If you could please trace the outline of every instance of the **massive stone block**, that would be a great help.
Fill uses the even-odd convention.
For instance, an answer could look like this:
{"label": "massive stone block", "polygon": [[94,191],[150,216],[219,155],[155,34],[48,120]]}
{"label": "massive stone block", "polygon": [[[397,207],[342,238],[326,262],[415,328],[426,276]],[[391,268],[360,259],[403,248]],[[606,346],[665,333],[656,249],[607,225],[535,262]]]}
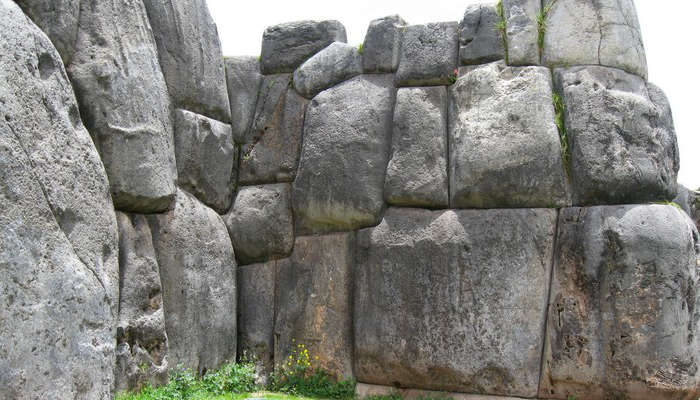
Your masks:
{"label": "massive stone block", "polygon": [[567,178],[562,159],[562,151],[552,103],[552,84],[549,70],[542,67],[506,67],[501,63],[494,63],[483,66],[463,68],[457,81],[449,90],[450,195],[452,207],[481,208],[555,207],[570,204]]}
{"label": "massive stone block", "polygon": [[700,253],[697,230],[685,215],[673,206],[642,205],[634,206],[579,208],[563,209],[560,215],[555,263],[551,293],[540,397],[563,398],[570,396],[595,400],[615,398],[644,399],[696,399],[700,393],[700,301],[698,261]]}
{"label": "massive stone block", "polygon": [[169,365],[181,365],[200,373],[217,368],[226,361],[234,361],[236,357],[236,261],[226,227],[220,216],[200,203],[188,193],[178,190],[173,209],[166,214],[150,215],[148,218],[159,268],[163,292],[163,304],[169,348]]}
{"label": "massive stone block", "polygon": [[229,209],[235,188],[238,159],[237,150],[234,146],[230,125],[184,110],[176,109],[175,114],[175,131],[174,136],[179,186],[193,194],[201,201],[221,214],[225,213]]}
{"label": "massive stone block", "polygon": [[408,25],[399,15],[392,15],[371,21],[368,28],[363,44],[363,50],[362,54],[363,62],[363,69],[365,73],[389,73],[394,72],[398,68],[401,37],[401,29]]}
{"label": "massive stone block", "polygon": [[294,244],[294,224],[291,207],[291,195],[290,184],[283,184],[266,185],[241,187],[230,211],[224,218],[237,256],[241,264],[249,264],[261,261],[288,256],[291,252]]}
{"label": "massive stone block", "polygon": [[455,75],[454,71],[458,63],[458,26],[456,22],[446,22],[442,23],[432,23],[421,25],[412,25],[401,29],[402,33],[400,59],[396,77],[397,86],[428,86],[449,84]]}
{"label": "massive stone block", "polygon": [[676,178],[679,166],[679,158],[675,132],[668,100],[659,89],[636,76],[616,69],[594,66],[555,70],[555,83],[565,105],[565,122],[570,139],[571,155],[571,171],[575,205],[615,204],[634,203],[673,199],[677,191]]}
{"label": "massive stone block", "polygon": [[297,230],[302,234],[333,231],[351,230],[378,224],[383,207],[383,195],[384,177],[389,153],[393,105],[395,96],[395,90],[391,81],[391,75],[363,75],[320,93],[312,102],[305,118],[303,147],[299,168],[293,187],[294,206]]}
{"label": "massive stone block", "polygon": [[239,176],[239,182],[245,185],[282,182],[291,182],[295,179],[301,148],[304,116],[308,101],[299,95],[289,87],[291,76],[287,74],[264,76],[253,122],[242,148]]}
{"label": "massive stone block", "polygon": [[600,65],[618,68],[647,79],[647,63],[635,6],[633,0],[603,0],[595,1],[559,0],[554,3],[547,17],[542,60],[544,65],[552,66],[575,65]]}
{"label": "massive stone block", "polygon": [[305,61],[322,49],[334,42],[347,42],[345,27],[340,22],[332,20],[324,21],[300,21],[281,24],[269,27],[264,31],[263,36],[261,55],[261,72],[266,75],[292,72]]}
{"label": "massive stone block", "polygon": [[[502,0],[503,10],[506,26],[506,31],[508,50],[508,63],[511,65],[538,65],[540,60],[538,17],[542,11],[542,0]],[[548,22],[545,27],[545,33],[550,24]],[[548,0],[547,5],[552,1]]]}
{"label": "massive stone block", "polygon": [[255,57],[225,57],[224,61],[226,72],[227,86],[230,103],[233,139],[237,143],[245,143],[245,138],[251,126],[255,112],[258,95],[262,81],[262,76],[260,73],[260,61]]}
{"label": "massive stone block", "polygon": [[537,394],[550,271],[557,211],[544,209],[439,211],[390,208],[379,226],[358,231],[354,301],[355,374],[360,382],[397,386],[458,392],[533,397]]}
{"label": "massive stone block", "polygon": [[352,363],[353,354],[352,339],[351,295],[353,282],[352,277],[352,268],[354,261],[354,232],[321,236],[297,237],[292,256],[278,264],[278,277],[276,289],[277,309],[275,325],[275,364],[279,366],[285,364],[293,347],[303,344],[308,351],[313,366],[318,367],[339,377],[352,378],[353,374]]}
{"label": "massive stone block", "polygon": [[16,0],[15,1],[34,22],[44,31],[60,54],[65,65],[70,63],[75,47],[79,26],[80,8],[81,0]]}
{"label": "massive stone block", "polygon": [[362,57],[356,47],[340,42],[334,42],[306,61],[294,72],[293,78],[294,88],[303,96],[310,99],[323,90],[362,73]]}
{"label": "massive stone block", "polygon": [[438,208],[447,208],[449,203],[448,192],[447,161],[447,93],[446,87],[426,87],[424,88],[402,88],[397,91],[396,105],[394,111],[392,141],[392,154],[388,164],[385,182],[385,196],[389,204],[407,206]]}
{"label": "massive stone block", "polygon": [[700,229],[700,190],[690,190],[682,185],[678,185],[678,195],[673,201],[682,208],[685,213],[695,222],[696,226]]}
{"label": "massive stone block", "polygon": [[461,65],[480,64],[499,60],[504,58],[505,52],[502,35],[497,26],[500,19],[496,9],[493,5],[482,5],[478,4],[468,6],[466,10],[463,18],[459,25],[459,60]]}
{"label": "massive stone block", "polygon": [[117,328],[117,343],[115,377],[115,386],[117,391],[136,390],[147,384],[161,385],[167,382],[169,365],[167,360],[168,344],[165,327],[160,274],[148,222],[145,215],[117,213],[117,220],[119,228],[120,278],[119,317]]}
{"label": "massive stone block", "polygon": [[167,86],[175,107],[189,110],[226,123],[231,123],[231,116],[223,58],[216,25],[211,17],[205,0],[142,0],[146,7],[157,45],[160,63]]}

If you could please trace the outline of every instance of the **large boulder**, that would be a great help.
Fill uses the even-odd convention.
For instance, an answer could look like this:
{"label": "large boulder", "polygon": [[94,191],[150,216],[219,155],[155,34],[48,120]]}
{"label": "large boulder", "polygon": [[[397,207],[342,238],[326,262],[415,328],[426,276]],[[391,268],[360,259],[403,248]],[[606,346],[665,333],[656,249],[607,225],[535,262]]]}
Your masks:
{"label": "large boulder", "polygon": [[224,217],[238,259],[241,264],[249,264],[266,260],[285,257],[291,253],[294,242],[294,224],[291,206],[291,196],[290,183],[240,187],[230,212]]}
{"label": "large boulder", "polygon": [[455,76],[455,70],[458,64],[458,24],[454,22],[445,22],[408,26],[402,29],[401,47],[399,64],[396,74],[396,86],[423,86],[446,85],[451,83]]}
{"label": "large boulder", "polygon": [[75,47],[79,27],[80,9],[81,0],[14,0],[24,11],[46,34],[49,37],[61,56],[65,66],[70,63]]}
{"label": "large boulder", "polygon": [[169,347],[168,356],[170,365],[180,365],[200,373],[218,368],[222,363],[236,360],[236,261],[226,227],[220,216],[200,203],[192,195],[178,189],[173,208],[167,214],[148,215],[156,257],[160,270],[165,323]]}
{"label": "large boulder", "polygon": [[255,57],[225,57],[224,61],[226,72],[228,94],[230,102],[232,129],[233,138],[236,143],[245,143],[245,137],[252,124],[253,119],[255,112],[258,95],[262,81],[262,76],[260,72],[260,61]]}
{"label": "large boulder", "polygon": [[238,167],[238,152],[234,144],[230,125],[184,110],[178,109],[174,112],[175,128],[174,137],[178,174],[178,185],[193,194],[201,201],[221,214],[225,213],[229,209],[236,182],[236,174]]}
{"label": "large boulder", "polygon": [[502,63],[494,63],[483,66],[462,68],[456,83],[449,88],[449,135],[450,153],[449,157],[451,206],[461,208],[559,207],[570,204],[568,184],[552,99],[552,84],[549,70],[543,67],[507,67]]}
{"label": "large boulder", "polygon": [[700,284],[698,231],[684,214],[670,204],[563,209],[559,219],[558,236],[548,318],[540,396],[545,398],[630,399],[697,399],[700,393]]}
{"label": "large boulder", "polygon": [[352,310],[351,296],[353,284],[352,278],[354,259],[354,233],[342,233],[320,236],[297,237],[291,258],[279,262],[276,290],[277,308],[275,324],[275,345],[274,354],[276,367],[285,366],[292,351],[303,345],[309,353],[309,360],[313,367],[318,367],[338,377],[348,379],[353,377]]}
{"label": "large boulder", "polygon": [[700,190],[691,190],[682,185],[678,185],[678,196],[672,201],[676,204],[695,222],[696,226],[700,229]]}
{"label": "large boulder", "polygon": [[445,87],[423,87],[398,89],[393,119],[392,152],[387,168],[384,190],[387,202],[393,205],[438,208],[448,208],[449,203],[448,192],[447,161],[447,91]]}
{"label": "large boulder", "polygon": [[299,168],[293,187],[293,196],[297,230],[302,234],[321,232],[350,230],[375,225],[379,222],[383,208],[383,195],[384,177],[388,159],[391,138],[392,112],[395,94],[391,75],[363,75],[320,93],[312,102],[307,111],[304,126],[304,138]]}
{"label": "large boulder", "polygon": [[117,343],[115,377],[116,391],[137,390],[148,384],[155,386],[165,384],[168,378],[168,363],[167,359],[168,345],[165,327],[160,274],[152,241],[151,232],[145,215],[128,214],[117,212],[117,219],[119,230],[120,283],[119,314],[117,329]]}
{"label": "large boulder", "polygon": [[354,308],[355,374],[360,382],[404,387],[473,393],[533,397],[537,394],[548,290],[557,211],[545,209],[438,211],[401,208],[390,208],[379,226],[358,231],[355,276]]}
{"label": "large boulder", "polygon": [[362,57],[356,47],[340,42],[334,42],[328,46],[302,64],[294,73],[293,78],[294,88],[303,96],[309,99],[326,89],[337,84],[362,73]]}
{"label": "large boulder", "polygon": [[323,21],[303,21],[291,22],[268,27],[263,34],[261,57],[261,72],[266,75],[292,72],[301,64],[319,51],[336,41],[341,42],[347,42],[345,27],[340,22],[333,20]]}
{"label": "large boulder", "polygon": [[487,5],[477,4],[468,6],[462,20],[459,25],[459,60],[461,65],[481,64],[499,60],[504,58],[505,54],[504,43],[502,33],[498,28],[498,24],[501,19],[496,9],[493,5]]}
{"label": "large boulder", "polygon": [[[504,17],[506,25],[506,32],[508,52],[508,61],[509,65],[536,65],[540,64],[539,32],[538,17],[541,16],[542,8],[542,0],[503,0],[502,3]],[[549,25],[549,23],[544,27],[545,31]]]}
{"label": "large boulder", "polygon": [[393,15],[377,19],[370,22],[362,47],[363,69],[364,73],[390,73],[395,72],[398,67],[401,36],[401,29],[408,25],[399,15]]}
{"label": "large boulder", "polygon": [[210,15],[206,0],[143,0],[158,48],[158,56],[168,89],[175,107],[189,110],[226,123],[231,123],[231,113],[226,83],[224,63],[216,25]]}
{"label": "large boulder", "polygon": [[677,191],[676,179],[679,166],[679,155],[670,107],[665,95],[655,86],[634,75],[612,68],[594,66],[556,69],[554,75],[557,92],[561,94],[565,108],[565,123],[570,140],[571,158],[571,172],[575,205],[620,204],[667,200],[674,199]]}
{"label": "large boulder", "polygon": [[603,0],[591,1],[569,0],[559,0],[554,2],[546,18],[546,29],[544,35],[544,44],[542,52],[543,64],[550,66],[581,65],[600,65],[622,69],[646,79],[647,75],[646,57],[636,10],[633,0]]}

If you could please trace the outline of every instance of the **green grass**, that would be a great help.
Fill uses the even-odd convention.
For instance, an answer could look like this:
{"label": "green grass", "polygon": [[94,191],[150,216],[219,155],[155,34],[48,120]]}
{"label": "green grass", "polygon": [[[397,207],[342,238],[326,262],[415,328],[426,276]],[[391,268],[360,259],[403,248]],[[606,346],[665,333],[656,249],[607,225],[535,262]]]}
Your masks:
{"label": "green grass", "polygon": [[503,0],[499,0],[496,5],[496,11],[499,17],[499,19],[496,24],[495,28],[500,34],[504,49],[505,63],[509,64],[507,35],[506,31],[507,27],[505,17],[502,1]]}
{"label": "green grass", "polygon": [[555,125],[557,126],[559,133],[562,150],[562,160],[568,176],[570,173],[570,159],[571,157],[569,139],[564,120],[565,107],[561,96],[555,92],[552,92],[552,97],[555,113]]}
{"label": "green grass", "polygon": [[548,16],[552,8],[558,0],[550,0],[538,14],[536,18],[537,25],[538,29],[538,45],[540,56],[541,58],[544,47],[544,43]]}
{"label": "green grass", "polygon": [[363,54],[364,49],[364,45],[365,44],[361,43],[356,47],[358,48],[358,52],[359,54]]}

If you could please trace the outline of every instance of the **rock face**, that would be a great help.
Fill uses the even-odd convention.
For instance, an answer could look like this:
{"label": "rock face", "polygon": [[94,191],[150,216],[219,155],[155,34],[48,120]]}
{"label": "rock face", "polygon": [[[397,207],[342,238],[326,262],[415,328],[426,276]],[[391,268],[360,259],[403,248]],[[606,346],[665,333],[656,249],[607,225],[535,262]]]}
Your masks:
{"label": "rock face", "polygon": [[68,65],[72,57],[78,35],[80,8],[81,0],[17,0],[15,1],[24,11],[44,32],[49,37],[61,56],[64,64]]}
{"label": "rock face", "polygon": [[697,230],[684,214],[673,206],[647,205],[564,209],[561,214],[550,305],[544,367],[540,396],[558,398],[569,396],[591,399],[626,398],[641,399],[690,399],[699,396],[700,328],[700,298],[698,290],[700,279],[696,262],[700,253]]}
{"label": "rock face", "polygon": [[160,269],[165,315],[165,323],[169,346],[168,361],[170,365],[181,365],[200,373],[217,368],[224,362],[235,360],[236,352],[236,261],[225,224],[217,214],[204,206],[188,193],[178,190],[173,209],[166,214],[148,216],[156,256]]}
{"label": "rock face", "polygon": [[217,29],[211,17],[205,0],[180,0],[175,2],[168,0],[142,0],[146,7],[157,45],[160,63],[167,86],[175,107],[189,110],[226,123],[231,123],[231,117],[224,65]]}
{"label": "rock face", "polygon": [[175,113],[175,151],[177,163],[179,186],[193,194],[201,201],[220,213],[224,213],[230,208],[232,195],[235,189],[235,181],[237,169],[237,152],[234,146],[230,125],[184,110],[177,109]]}
{"label": "rock face", "polygon": [[394,111],[392,141],[392,154],[387,167],[385,183],[385,196],[388,203],[393,205],[438,208],[447,208],[449,203],[448,192],[447,163],[447,91],[445,87],[426,87],[424,88],[402,88],[397,91],[396,105]]}
{"label": "rock face", "polygon": [[428,86],[449,84],[455,76],[454,72],[457,67],[458,51],[458,26],[456,22],[446,22],[442,23],[432,23],[421,25],[412,25],[402,29],[402,34],[399,66],[396,75],[396,86]]}
{"label": "rock face", "polygon": [[497,28],[500,18],[495,7],[490,5],[477,5],[469,5],[466,10],[463,18],[459,25],[459,60],[461,65],[481,64],[499,60],[504,58],[505,50],[501,33]]}
{"label": "rock face", "polygon": [[355,371],[358,381],[368,383],[463,392],[534,397],[537,393],[551,260],[557,213],[555,209],[438,211],[390,208],[379,226],[358,232],[354,299]]}
{"label": "rock face", "polygon": [[677,190],[676,179],[679,166],[678,152],[675,131],[668,101],[659,89],[638,77],[616,69],[601,67],[575,67],[555,70],[555,83],[565,105],[565,122],[570,139],[572,180],[574,191],[574,204],[581,205],[636,203],[674,199]]}
{"label": "rock face", "polygon": [[295,71],[293,76],[294,88],[303,96],[310,99],[320,92],[332,86],[362,73],[362,57],[356,47],[340,42],[333,42],[327,47],[312,57],[303,64]]}
{"label": "rock face", "polygon": [[457,82],[449,88],[450,104],[449,114],[450,174],[451,207],[462,208],[555,207],[569,205],[568,184],[562,157],[562,151],[552,103],[552,86],[549,69],[541,67],[506,67],[501,63],[494,63],[483,66],[462,69]]}
{"label": "rock face", "polygon": [[319,51],[334,42],[347,42],[345,27],[340,22],[332,20],[325,21],[304,21],[292,22],[268,27],[263,34],[261,57],[261,72],[266,75],[292,72],[301,64]]}
{"label": "rock face", "polygon": [[251,126],[255,112],[256,104],[263,77],[260,73],[260,63],[256,57],[226,57],[224,61],[226,72],[227,85],[230,102],[233,140],[237,143],[245,143],[245,138]]}
{"label": "rock face", "polygon": [[286,362],[292,348],[302,344],[308,349],[313,367],[319,367],[339,377],[352,378],[352,320],[351,316],[352,268],[354,260],[354,233],[346,233],[321,236],[297,237],[292,257],[278,264],[277,296],[278,306],[275,324],[275,364],[279,365]]}
{"label": "rock face", "polygon": [[398,67],[401,38],[401,31],[407,24],[399,15],[392,15],[371,21],[363,43],[363,50],[362,54],[363,62],[363,69],[365,73],[388,73],[395,72]]}
{"label": "rock face", "polygon": [[635,6],[633,0],[601,0],[597,1],[559,0],[552,6],[547,18],[547,28],[544,37],[543,64],[549,66],[578,65],[599,65],[618,68],[647,79],[647,63]]}
{"label": "rock face", "polygon": [[245,185],[293,181],[295,177],[301,148],[304,117],[308,101],[299,95],[289,87],[291,76],[287,74],[264,76],[252,126],[246,139],[246,144],[242,146],[242,151],[239,176],[239,182]]}
{"label": "rock face", "polygon": [[312,102],[306,114],[304,126],[304,140],[299,168],[293,188],[294,206],[297,230],[302,234],[349,230],[375,225],[379,220],[383,205],[384,176],[389,153],[393,105],[395,94],[390,75],[363,75],[320,93]]}
{"label": "rock face", "polygon": [[678,185],[678,196],[672,201],[675,203],[695,222],[696,226],[700,229],[700,190],[695,191],[687,188],[681,185]]}
{"label": "rock face", "polygon": [[[540,51],[538,43],[539,35],[537,17],[542,11],[542,4],[541,0],[503,0],[503,9],[506,26],[506,32],[508,48],[508,61],[509,65],[538,65],[540,62]],[[547,23],[545,27],[545,35],[548,28],[551,24]]]}
{"label": "rock face", "polygon": [[169,365],[167,360],[168,344],[165,326],[160,275],[148,222],[144,215],[117,213],[117,220],[119,228],[120,282],[119,319],[117,327],[117,343],[115,377],[115,387],[118,392],[133,389],[138,389],[147,384],[160,385],[167,382]]}
{"label": "rock face", "polygon": [[272,185],[250,186],[240,188],[231,210],[224,218],[230,234],[237,257],[241,264],[249,264],[261,261],[288,256],[291,252],[294,244],[294,225],[291,207],[291,192],[289,184],[270,184]]}

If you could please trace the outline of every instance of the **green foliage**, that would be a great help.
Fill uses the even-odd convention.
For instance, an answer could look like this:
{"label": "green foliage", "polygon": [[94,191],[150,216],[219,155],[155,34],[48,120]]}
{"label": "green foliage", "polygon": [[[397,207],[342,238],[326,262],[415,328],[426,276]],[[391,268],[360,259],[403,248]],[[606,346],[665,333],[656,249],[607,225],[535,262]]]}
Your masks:
{"label": "green foliage", "polygon": [[495,29],[500,33],[501,39],[503,44],[505,55],[505,61],[507,65],[509,61],[508,54],[508,46],[506,28],[507,28],[505,16],[503,7],[502,0],[499,0],[496,5],[496,11],[499,19],[496,23]]}
{"label": "green foliage", "polygon": [[358,46],[358,52],[359,54],[363,54],[364,46],[363,42],[362,44],[361,42]]}
{"label": "green foliage", "polygon": [[555,113],[555,123],[558,129],[559,133],[562,150],[562,160],[567,173],[570,174],[570,147],[568,135],[566,128],[564,119],[565,107],[561,96],[554,91],[552,95]]}
{"label": "green foliage", "polygon": [[558,0],[550,0],[538,14],[536,18],[538,29],[538,46],[541,57],[544,46],[544,41],[545,37],[546,29],[547,18],[552,8]]}

